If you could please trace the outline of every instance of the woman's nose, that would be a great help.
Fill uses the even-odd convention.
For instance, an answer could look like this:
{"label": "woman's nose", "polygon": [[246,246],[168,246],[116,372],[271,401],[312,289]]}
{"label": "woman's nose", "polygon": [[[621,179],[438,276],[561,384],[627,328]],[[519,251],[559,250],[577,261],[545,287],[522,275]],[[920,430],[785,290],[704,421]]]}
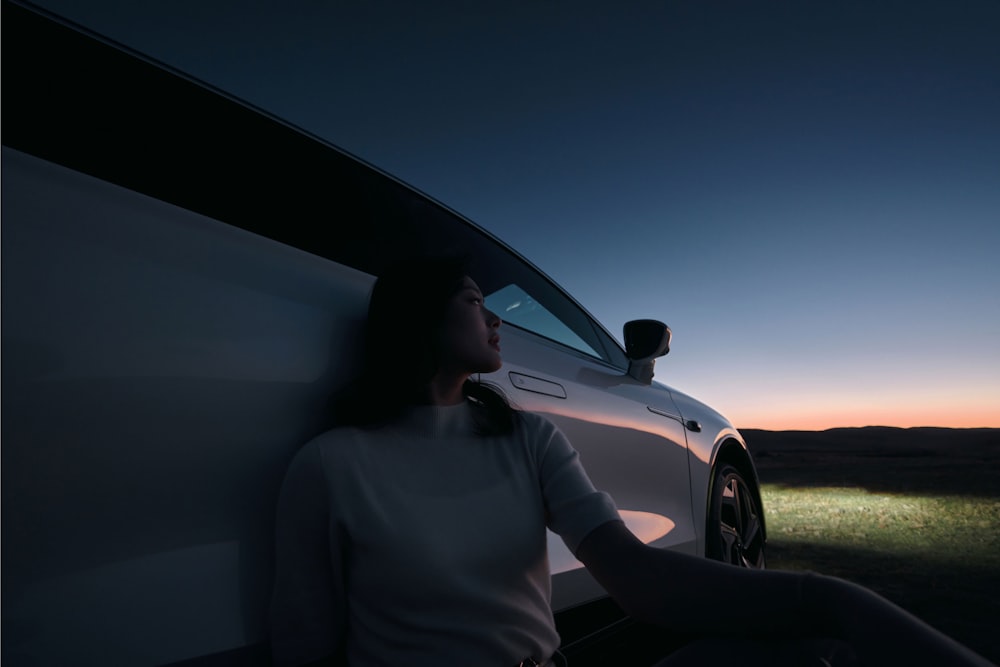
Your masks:
{"label": "woman's nose", "polygon": [[495,313],[487,309],[487,314],[486,319],[488,326],[495,329],[500,327],[502,321],[500,317]]}

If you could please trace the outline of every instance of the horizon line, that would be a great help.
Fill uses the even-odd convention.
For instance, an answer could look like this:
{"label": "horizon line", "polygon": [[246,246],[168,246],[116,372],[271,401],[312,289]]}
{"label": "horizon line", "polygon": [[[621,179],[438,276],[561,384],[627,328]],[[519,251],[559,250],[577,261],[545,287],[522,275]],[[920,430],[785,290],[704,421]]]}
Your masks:
{"label": "horizon line", "polygon": [[750,430],[759,431],[784,432],[824,432],[833,430],[852,429],[894,429],[901,430],[924,429],[955,430],[1000,430],[1000,426],[985,426],[963,427],[925,425],[919,426],[896,426],[880,424],[871,424],[860,426],[834,426],[823,428],[796,428],[792,427],[784,428],[737,427],[738,431]]}

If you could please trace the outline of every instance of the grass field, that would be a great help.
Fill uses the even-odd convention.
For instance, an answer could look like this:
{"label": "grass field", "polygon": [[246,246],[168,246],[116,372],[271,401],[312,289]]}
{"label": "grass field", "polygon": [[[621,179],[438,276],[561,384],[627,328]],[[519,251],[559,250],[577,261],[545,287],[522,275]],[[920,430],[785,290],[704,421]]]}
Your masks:
{"label": "grass field", "polygon": [[896,429],[839,429],[817,433],[743,431],[757,460],[769,533],[768,567],[775,569],[805,569],[840,576],[869,587],[992,660],[1000,663],[1000,555],[1000,430]]}

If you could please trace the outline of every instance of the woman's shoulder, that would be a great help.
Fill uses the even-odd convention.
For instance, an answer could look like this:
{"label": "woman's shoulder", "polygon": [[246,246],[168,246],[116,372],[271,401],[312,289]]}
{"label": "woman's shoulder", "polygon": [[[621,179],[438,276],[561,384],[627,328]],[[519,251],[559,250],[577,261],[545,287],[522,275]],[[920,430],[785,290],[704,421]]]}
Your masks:
{"label": "woman's shoulder", "polygon": [[341,425],[329,429],[317,435],[307,442],[305,446],[310,446],[325,452],[339,452],[362,446],[367,443],[378,439],[383,428],[375,427],[364,427],[348,425]]}
{"label": "woman's shoulder", "polygon": [[523,411],[518,411],[516,423],[518,429],[522,432],[524,440],[536,448],[548,448],[553,441],[566,441],[565,437],[558,425],[547,416],[539,413]]}
{"label": "woman's shoulder", "polygon": [[296,453],[291,464],[290,469],[312,470],[320,474],[330,482],[357,474],[359,467],[363,467],[371,452],[376,449],[367,445],[377,439],[379,430],[352,426],[337,426],[316,435],[304,443]]}
{"label": "woman's shoulder", "polygon": [[553,421],[541,413],[517,410],[518,421],[522,427],[530,432],[534,432],[558,430],[558,428]]}
{"label": "woman's shoulder", "polygon": [[298,453],[299,457],[307,457],[326,464],[354,459],[358,450],[377,436],[373,435],[379,429],[370,429],[353,426],[336,426],[318,434],[304,443],[300,448]]}

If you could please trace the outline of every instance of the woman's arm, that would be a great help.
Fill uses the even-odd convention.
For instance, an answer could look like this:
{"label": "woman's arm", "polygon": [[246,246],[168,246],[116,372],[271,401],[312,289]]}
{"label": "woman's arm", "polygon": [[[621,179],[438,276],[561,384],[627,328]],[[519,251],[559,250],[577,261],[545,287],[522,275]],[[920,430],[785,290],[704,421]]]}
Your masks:
{"label": "woman's arm", "polygon": [[[805,573],[743,569],[724,563],[645,546],[619,520],[599,525],[579,545],[576,556],[626,612],[638,619],[680,631],[735,636],[789,638],[813,636],[841,639],[849,642],[862,665],[915,664],[990,666],[989,662],[868,589],[837,578]],[[751,610],[749,614],[729,614],[730,609]]]}
{"label": "woman's arm", "polygon": [[[575,554],[595,578],[629,615],[640,620],[684,632],[724,635],[763,635],[805,636],[815,633],[815,622],[803,615],[800,602],[803,574],[743,569],[717,561],[646,546],[620,521],[611,521],[596,527],[580,544]],[[752,610],[752,613],[729,613],[731,609]]]}

